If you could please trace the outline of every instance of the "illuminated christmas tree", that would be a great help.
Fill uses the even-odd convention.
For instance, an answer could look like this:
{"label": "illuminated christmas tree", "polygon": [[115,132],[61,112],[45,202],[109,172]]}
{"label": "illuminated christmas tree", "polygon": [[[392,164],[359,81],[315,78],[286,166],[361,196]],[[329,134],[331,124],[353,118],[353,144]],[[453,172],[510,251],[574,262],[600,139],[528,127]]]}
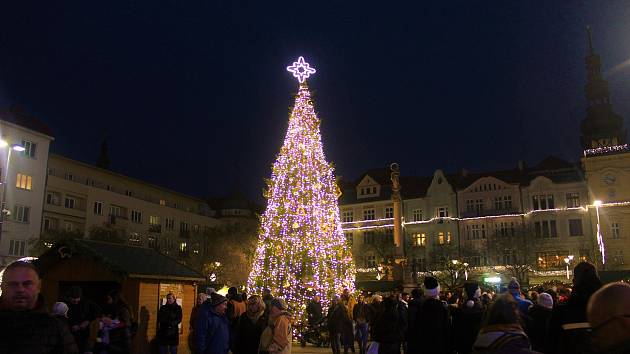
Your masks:
{"label": "illuminated christmas tree", "polygon": [[255,259],[248,281],[249,293],[261,294],[264,289],[270,289],[273,295],[284,297],[298,322],[303,320],[306,304],[311,295],[316,294],[322,298],[322,304],[326,309],[333,294],[339,294],[345,288],[354,290],[354,267],[350,250],[346,242],[341,226],[337,201],[340,194],[331,165],[325,160],[319,128],[319,121],[315,113],[306,79],[316,71],[305,62],[302,56],[288,68],[300,83],[299,90],[291,113],[284,143],[273,166],[271,179],[266,192],[267,207],[262,219]]}

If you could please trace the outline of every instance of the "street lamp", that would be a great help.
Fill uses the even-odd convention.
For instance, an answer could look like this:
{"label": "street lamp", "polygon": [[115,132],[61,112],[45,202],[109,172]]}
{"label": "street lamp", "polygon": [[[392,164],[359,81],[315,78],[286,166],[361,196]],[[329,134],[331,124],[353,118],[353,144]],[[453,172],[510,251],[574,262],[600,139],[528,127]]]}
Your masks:
{"label": "street lamp", "polygon": [[465,275],[465,279],[467,282],[468,278],[468,263],[464,262],[466,263],[463,263]]}
{"label": "street lamp", "polygon": [[597,219],[597,237],[598,247],[602,257],[602,265],[605,265],[606,258],[605,257],[605,251],[603,238],[601,234],[600,222],[599,209],[602,205],[602,202],[599,200],[595,200],[593,204],[595,206]]}
{"label": "street lamp", "polygon": [[[10,149],[8,149],[7,156],[6,164],[3,177],[1,182],[2,184],[2,195],[0,209],[0,241],[1,241],[5,215],[10,215],[10,211],[5,208],[6,201],[7,187],[7,183],[9,175],[10,158],[12,151],[22,152],[26,150],[22,145],[16,144],[12,144]],[[9,146],[9,144],[6,140],[0,139],[0,148],[5,148]]]}
{"label": "street lamp", "polygon": [[[460,262],[458,260],[454,259],[453,261],[452,259],[452,263],[454,266],[458,266],[456,265]],[[455,279],[458,279],[458,271],[456,267],[455,270]]]}
{"label": "street lamp", "polygon": [[564,257],[564,261],[566,264],[566,275],[568,281],[570,279],[569,266],[570,262],[573,260],[574,256],[572,255],[568,255],[565,259]]}

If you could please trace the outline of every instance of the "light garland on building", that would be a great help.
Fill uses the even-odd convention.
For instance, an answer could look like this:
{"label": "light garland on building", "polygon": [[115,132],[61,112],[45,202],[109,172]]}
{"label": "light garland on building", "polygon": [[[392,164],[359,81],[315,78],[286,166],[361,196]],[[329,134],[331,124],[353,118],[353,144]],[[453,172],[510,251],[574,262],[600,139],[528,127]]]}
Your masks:
{"label": "light garland on building", "polygon": [[629,151],[629,147],[627,143],[622,145],[608,146],[590,149],[586,149],[583,153],[585,157],[588,156],[599,155],[614,152]]}
{"label": "light garland on building", "polygon": [[315,72],[301,56],[293,66],[306,66],[304,71],[292,71],[301,83],[289,120],[289,124],[283,145],[272,168],[272,174],[266,193],[267,207],[262,217],[258,244],[252,270],[247,283],[248,293],[259,294],[268,288],[274,296],[284,297],[298,323],[305,320],[305,307],[310,296],[319,295],[326,310],[333,295],[341,293],[345,288],[354,291],[355,271],[352,256],[342,229],[337,201],[339,193],[332,167],[325,159],[319,128],[319,121],[315,113],[310,92],[304,79]]}
{"label": "light garland on building", "polygon": [[[463,221],[480,220],[506,218],[517,217],[526,217],[534,214],[552,212],[577,211],[586,212],[591,208],[595,208],[595,205],[585,205],[587,206],[544,209],[534,210],[524,213],[518,213],[472,217],[434,217],[427,220],[406,222],[402,221],[402,226],[405,227],[410,225],[427,224],[440,221]],[[348,227],[344,227],[344,231],[349,231],[366,230],[382,228],[389,228],[394,227],[394,223],[386,224],[364,226]],[[342,222],[343,226],[371,222],[369,223],[390,222],[394,219],[390,218],[381,218],[383,219],[366,220],[351,222]],[[630,206],[630,202],[626,201],[627,202],[617,202],[603,203],[599,208],[606,207]]]}

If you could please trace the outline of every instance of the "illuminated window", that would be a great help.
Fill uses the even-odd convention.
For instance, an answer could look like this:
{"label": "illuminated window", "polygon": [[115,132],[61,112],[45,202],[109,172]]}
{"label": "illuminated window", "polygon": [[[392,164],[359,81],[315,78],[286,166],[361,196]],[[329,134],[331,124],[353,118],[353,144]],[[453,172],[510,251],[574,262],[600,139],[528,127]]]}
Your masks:
{"label": "illuminated window", "polygon": [[438,244],[440,245],[444,245],[445,243],[445,236],[444,232],[439,232],[438,235]]}
{"label": "illuminated window", "polygon": [[568,208],[575,208],[580,206],[580,202],[579,193],[567,193],[566,196],[566,203]]}
{"label": "illuminated window", "polygon": [[373,208],[369,208],[371,209],[364,209],[363,212],[363,219],[366,220],[375,220],[375,212]]}
{"label": "illuminated window", "polygon": [[451,231],[447,232],[447,237],[446,241],[448,245],[449,244],[451,243],[451,232],[449,232]]}
{"label": "illuminated window", "polygon": [[181,253],[187,253],[188,251],[187,247],[187,243],[185,242],[181,242],[179,245],[179,249]]}
{"label": "illuminated window", "polygon": [[149,224],[152,225],[160,225],[160,217],[158,216],[151,215],[149,219]]}
{"label": "illuminated window", "polygon": [[343,222],[353,222],[353,211],[351,210],[346,210],[342,212],[342,218]]}
{"label": "illuminated window", "polygon": [[394,216],[394,211],[393,207],[385,207],[384,212],[384,217],[387,218],[393,218]]}
{"label": "illuminated window", "polygon": [[16,187],[20,189],[29,190],[33,189],[32,188],[32,177],[24,174],[19,173],[17,174],[16,183]]}
{"label": "illuminated window", "polygon": [[614,221],[611,225],[611,234],[613,239],[619,239],[620,237],[620,230],[619,223],[615,222]]}
{"label": "illuminated window", "polygon": [[422,247],[426,246],[426,234],[422,233],[415,233],[417,234],[412,234],[412,244],[413,246]]}
{"label": "illuminated window", "polygon": [[160,199],[159,203],[161,206],[165,206],[166,204],[166,200],[162,199]]}

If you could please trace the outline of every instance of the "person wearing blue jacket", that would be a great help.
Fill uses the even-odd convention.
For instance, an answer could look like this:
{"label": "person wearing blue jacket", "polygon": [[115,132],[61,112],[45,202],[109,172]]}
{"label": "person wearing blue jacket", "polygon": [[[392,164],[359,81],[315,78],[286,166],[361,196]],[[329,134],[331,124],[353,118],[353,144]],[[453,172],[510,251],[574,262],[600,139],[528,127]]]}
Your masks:
{"label": "person wearing blue jacket", "polygon": [[198,316],[194,338],[196,349],[196,354],[227,354],[229,350],[230,340],[230,336],[229,321],[226,315],[227,303],[227,298],[217,293],[212,293],[208,299],[202,305]]}

